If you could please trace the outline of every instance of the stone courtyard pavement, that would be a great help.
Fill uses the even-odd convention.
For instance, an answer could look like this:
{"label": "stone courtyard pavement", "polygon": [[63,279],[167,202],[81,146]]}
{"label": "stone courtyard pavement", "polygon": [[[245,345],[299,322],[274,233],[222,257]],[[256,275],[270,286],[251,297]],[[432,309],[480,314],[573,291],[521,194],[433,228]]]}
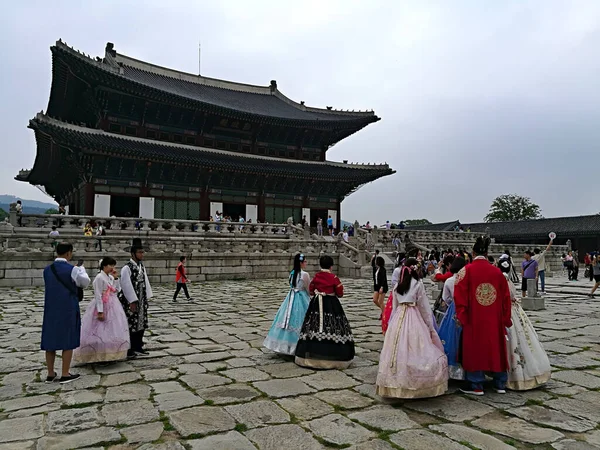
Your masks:
{"label": "stone courtyard pavement", "polygon": [[[435,399],[386,403],[376,396],[374,385],[382,339],[377,313],[370,300],[369,280],[344,280],[348,296],[342,300],[355,334],[357,355],[350,369],[342,371],[315,371],[304,369],[261,348],[261,342],[286,291],[285,280],[238,281],[192,284],[191,291],[199,300],[192,304],[170,302],[172,286],[158,287],[152,306],[148,344],[152,357],[109,365],[87,366],[73,369],[83,375],[80,380],[64,386],[40,382],[46,375],[39,345],[43,298],[42,289],[0,289],[0,450],[93,448],[178,450],[183,449],[296,449],[347,448],[366,450],[405,449],[508,449],[512,448],[561,449],[600,448],[600,303],[585,297],[590,281],[571,283],[551,279],[546,311],[529,313],[554,365],[553,379],[542,389],[523,393],[493,394],[472,398],[456,393],[457,386],[452,383],[449,394]],[[93,295],[88,290],[84,304]]]}

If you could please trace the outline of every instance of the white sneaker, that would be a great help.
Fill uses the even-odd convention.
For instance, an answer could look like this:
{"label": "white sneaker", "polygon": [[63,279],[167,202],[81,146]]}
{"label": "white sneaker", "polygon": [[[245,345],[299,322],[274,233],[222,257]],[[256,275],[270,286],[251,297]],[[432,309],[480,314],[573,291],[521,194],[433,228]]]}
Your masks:
{"label": "white sneaker", "polygon": [[494,388],[495,392],[498,394],[506,394],[506,390],[504,389],[500,389]]}

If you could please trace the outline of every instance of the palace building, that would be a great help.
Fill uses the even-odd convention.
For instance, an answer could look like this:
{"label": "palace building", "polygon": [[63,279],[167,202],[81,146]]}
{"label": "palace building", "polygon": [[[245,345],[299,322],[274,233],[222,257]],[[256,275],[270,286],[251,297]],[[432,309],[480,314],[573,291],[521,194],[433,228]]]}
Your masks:
{"label": "palace building", "polygon": [[52,85],[46,114],[40,113],[28,123],[36,136],[37,153],[33,169],[21,171],[16,178],[42,188],[73,214],[126,217],[207,220],[218,211],[235,219],[242,216],[255,222],[283,223],[290,215],[298,222],[304,214],[312,224],[331,215],[339,226],[341,201],[362,185],[395,172],[386,164],[356,164],[328,161],[325,156],[328,148],[379,119],[372,111],[345,111],[314,108],[292,101],[280,92],[274,80],[267,86],[257,86],[209,78],[164,68],[117,53],[112,43],[107,43],[104,57],[91,58],[59,41],[52,48]]}

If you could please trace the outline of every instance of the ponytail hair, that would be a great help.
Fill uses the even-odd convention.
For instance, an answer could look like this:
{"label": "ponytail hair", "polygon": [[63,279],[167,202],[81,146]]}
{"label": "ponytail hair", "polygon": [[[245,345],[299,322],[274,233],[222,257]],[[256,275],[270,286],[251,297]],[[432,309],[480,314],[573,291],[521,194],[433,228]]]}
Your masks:
{"label": "ponytail hair", "polygon": [[297,285],[297,279],[301,272],[301,264],[305,261],[305,257],[304,254],[300,253],[295,255],[294,260],[294,264],[293,269],[290,274],[289,281],[291,285],[294,289]]}
{"label": "ponytail hair", "polygon": [[406,259],[404,266],[401,267],[400,278],[396,288],[396,292],[401,295],[405,294],[409,291],[411,284],[412,279],[418,280],[420,279],[418,263],[417,259],[413,257]]}

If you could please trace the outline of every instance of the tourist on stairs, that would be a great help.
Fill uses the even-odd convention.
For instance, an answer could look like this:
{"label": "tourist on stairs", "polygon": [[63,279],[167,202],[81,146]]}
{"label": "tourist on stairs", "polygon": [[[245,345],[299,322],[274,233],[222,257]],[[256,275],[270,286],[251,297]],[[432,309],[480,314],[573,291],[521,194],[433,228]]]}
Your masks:
{"label": "tourist on stairs", "polygon": [[142,261],[145,255],[145,251],[140,238],[134,238],[133,243],[130,250],[132,258],[121,270],[121,286],[122,290],[119,294],[119,299],[123,307],[128,318],[131,348],[128,352],[128,357],[131,358],[141,355],[145,356],[150,353],[143,348],[143,336],[145,331],[148,327],[148,301],[153,295],[145,267]]}
{"label": "tourist on stairs", "polygon": [[464,371],[459,359],[460,349],[460,338],[462,329],[456,318],[456,313],[454,301],[454,287],[457,273],[465,267],[466,261],[461,257],[457,257],[453,262],[450,271],[453,275],[444,284],[442,295],[442,302],[446,307],[443,319],[441,321],[439,329],[439,336],[442,342],[445,353],[448,359],[448,368],[449,378],[457,380],[464,380]]}
{"label": "tourist on stairs", "polygon": [[94,299],[88,306],[82,320],[81,337],[81,343],[79,348],[75,350],[74,358],[77,363],[90,363],[116,361],[125,360],[130,346],[130,339],[127,318],[116,294],[120,289],[117,273],[115,269],[116,261],[111,257],[104,257],[100,262],[99,271],[94,280]]}
{"label": "tourist on stairs", "polygon": [[[90,280],[82,263],[75,267],[69,264],[73,254],[73,245],[65,243],[59,243],[56,247],[57,257],[53,263],[44,269],[45,296],[41,343],[41,350],[45,350],[48,374],[45,382],[52,382],[58,379],[62,385],[71,382],[81,375],[69,373],[74,349],[80,346],[81,324],[79,301],[82,297],[82,288],[89,286]],[[62,370],[60,379],[54,368],[57,350],[62,350]]]}
{"label": "tourist on stairs", "polygon": [[182,288],[188,301],[193,301],[193,298],[190,297],[187,287],[187,283],[189,280],[185,269],[186,257],[181,255],[180,261],[177,267],[176,272],[176,290],[173,297],[173,302],[177,302],[177,296]]}
{"label": "tourist on stairs", "polygon": [[507,387],[512,390],[529,390],[537,387],[547,382],[551,377],[551,368],[549,360],[531,322],[525,313],[517,296],[516,288],[509,280],[510,262],[505,259],[499,260],[498,265],[507,280],[512,303],[512,325],[508,330],[508,337],[507,348],[509,369]]}
{"label": "tourist on stairs", "polygon": [[320,258],[321,271],[316,274],[309,286],[309,291],[312,296],[303,324],[295,354],[295,361],[298,365],[311,368],[328,369],[345,369],[350,365],[355,355],[354,340],[351,329],[339,299],[344,294],[344,288],[339,278],[330,271],[333,266],[333,258],[325,255]]}
{"label": "tourist on stairs", "polygon": [[480,236],[476,239],[473,249],[474,260],[457,273],[454,288],[454,298],[457,318],[462,328],[462,363],[468,383],[461,391],[468,394],[483,395],[483,384],[486,379],[484,372],[491,372],[494,382],[494,387],[497,393],[505,393],[508,365],[506,341],[506,328],[511,327],[511,299],[506,280],[498,268],[488,263],[487,256],[490,240],[489,236]]}
{"label": "tourist on stairs", "polygon": [[287,295],[276,314],[271,327],[263,343],[263,346],[277,353],[288,355],[295,355],[296,348],[303,323],[310,300],[309,293],[310,276],[305,270],[307,262],[304,254],[296,254],[294,258],[294,266],[289,276],[289,283],[290,289]]}
{"label": "tourist on stairs", "polygon": [[448,383],[448,367],[442,344],[434,327],[432,311],[418,269],[418,261],[414,258],[409,258],[402,269],[399,282],[392,292],[393,298],[393,310],[381,352],[376,383],[376,393],[382,397],[403,398],[419,398],[440,396],[446,392]]}

